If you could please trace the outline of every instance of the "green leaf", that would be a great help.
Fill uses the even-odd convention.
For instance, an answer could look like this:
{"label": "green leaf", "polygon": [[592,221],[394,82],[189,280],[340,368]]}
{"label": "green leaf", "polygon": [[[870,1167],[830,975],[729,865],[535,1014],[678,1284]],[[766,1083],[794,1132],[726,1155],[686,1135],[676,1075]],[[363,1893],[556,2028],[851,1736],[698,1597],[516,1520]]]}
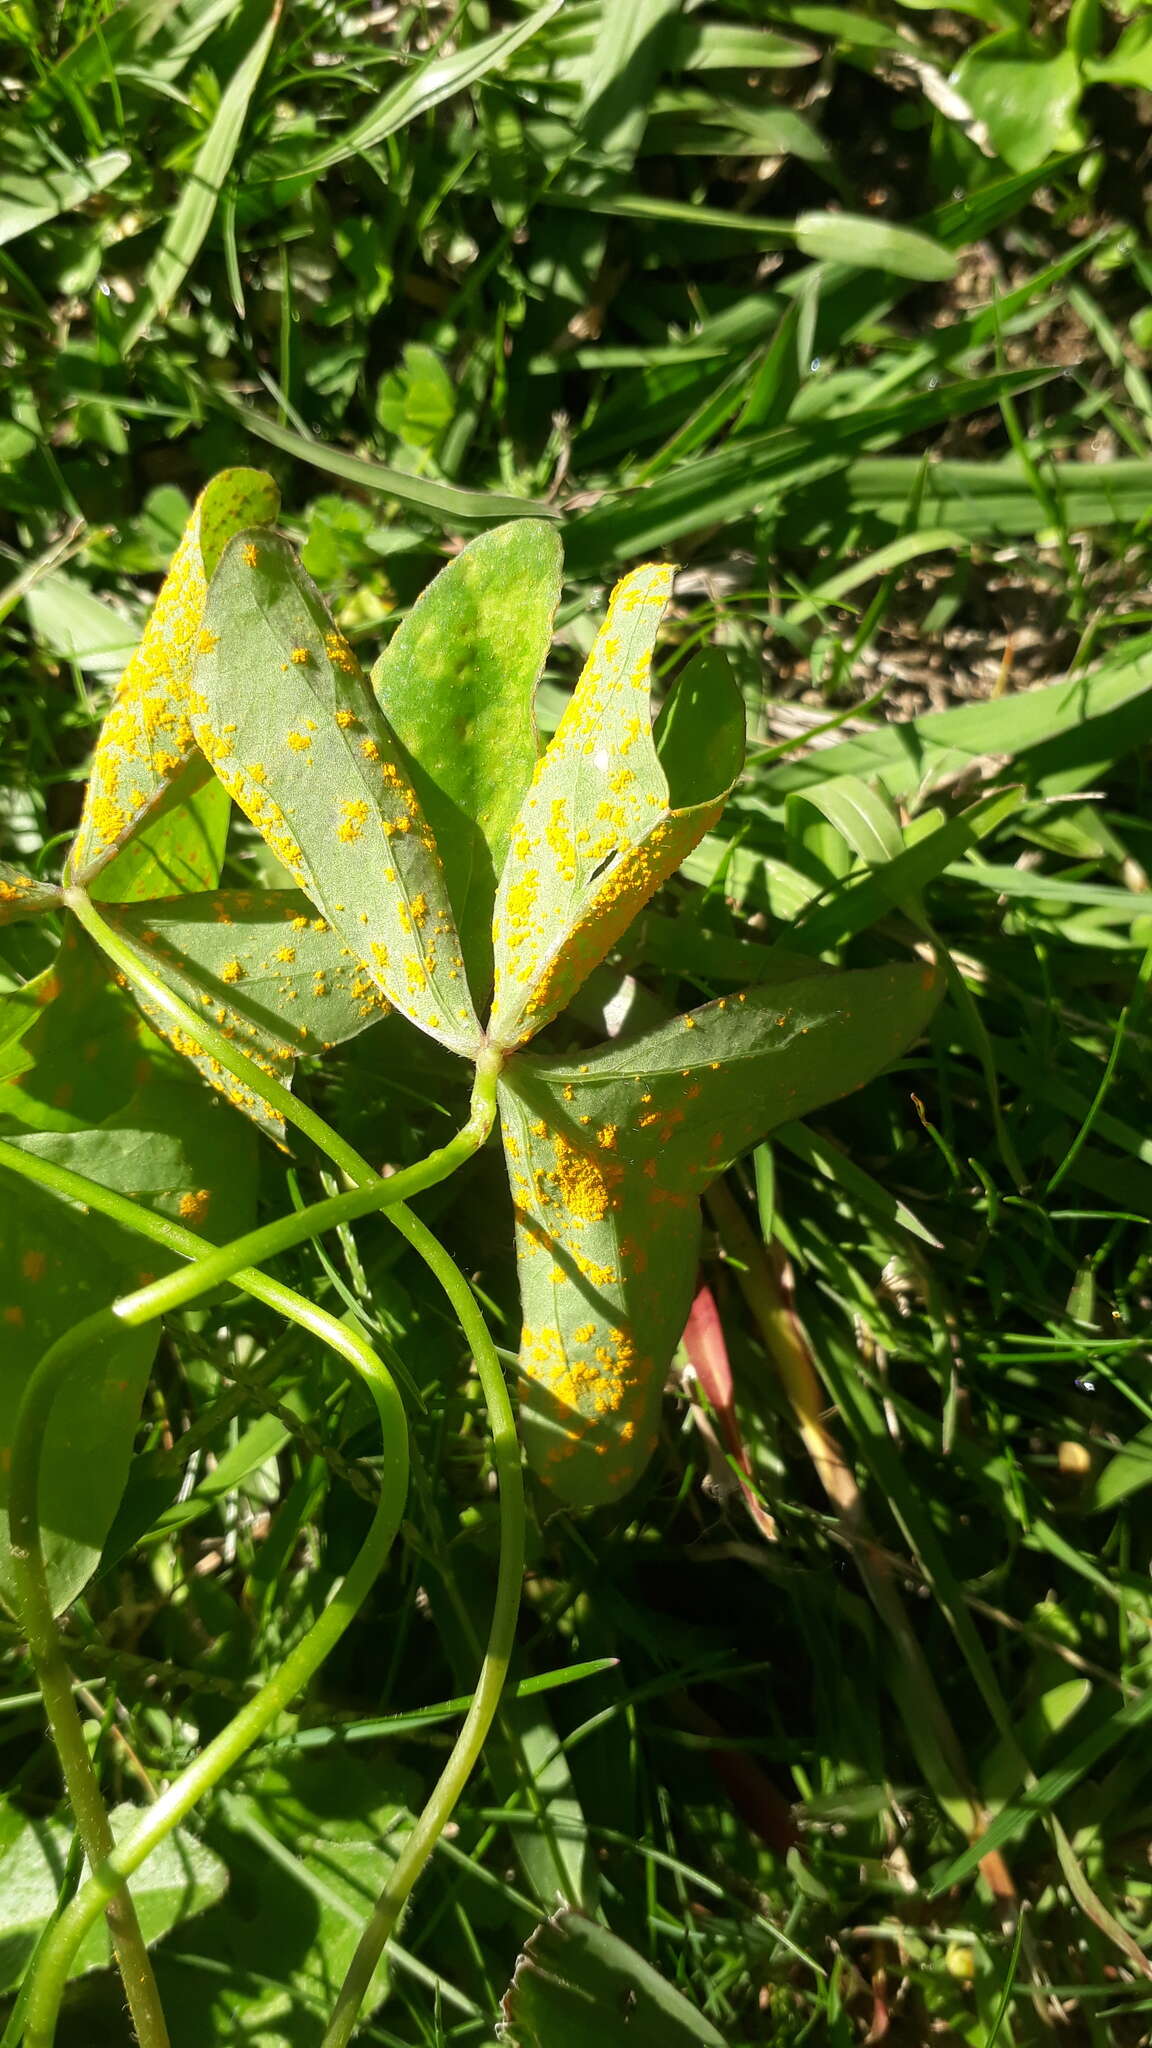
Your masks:
{"label": "green leaf", "polygon": [[1148,1424],[1111,1456],[1098,1475],[1086,1506],[1088,1512],[1097,1512],[1114,1507],[1120,1502],[1152,1482],[1152,1424]]}
{"label": "green leaf", "polygon": [[[346,1752],[337,1756],[306,1756],[253,1773],[243,1792],[220,1801],[215,1838],[226,1854],[231,1877],[228,1898],[203,1919],[181,1931],[157,1957],[157,1971],[173,2032],[173,2048],[205,2048],[209,2042],[249,2042],[262,2048],[317,2041],[330,2014],[334,1993],[351,1961],[369,1906],[387,1880],[421,1800],[419,1779],[381,1753],[369,1764]],[[373,2011],[388,1990],[391,1965],[386,1957],[373,1974],[364,2011]],[[450,1983],[444,1986],[445,2004],[474,2011]]]}
{"label": "green leaf", "polygon": [[717,819],[743,759],[743,705],[731,682],[708,703],[694,692],[682,731],[695,729],[708,749],[707,774],[697,774],[683,739],[674,750],[677,768],[692,765],[683,792],[671,784],[653,745],[649,706],[651,653],[672,582],[672,568],[658,564],[634,571],[618,585],[585,668],[514,824],[511,849],[499,883],[494,921],[495,987],[490,1037],[505,1048],[522,1045],[559,1012],[649,898]]}
{"label": "green leaf", "polygon": [[890,796],[897,800],[925,793],[991,755],[1007,755],[1034,786],[1028,763],[1064,735],[1078,736],[1113,717],[1126,705],[1152,722],[1152,640],[1143,645],[1129,642],[1090,673],[979,704],[961,704],[941,713],[888,724],[825,749],[806,760],[776,764],[756,779],[758,788],[774,798],[846,775],[878,779]]}
{"label": "green leaf", "polygon": [[[178,905],[146,904],[110,916],[108,921],[130,941],[171,989],[204,1015],[263,1069],[287,1084],[296,1058],[322,1052],[353,1037],[388,1012],[389,1005],[365,967],[302,894],[294,891],[222,891],[184,898]],[[282,1119],[149,1002],[137,994],[150,1024],[235,1105],[279,1138],[285,1134]]]}
{"label": "green leaf", "polygon": [[730,785],[743,762],[744,709],[726,655],[718,648],[707,648],[692,657],[678,677],[653,727],[653,739],[661,768],[679,803],[702,803],[712,801],[715,791]]}
{"label": "green leaf", "polygon": [[[0,1376],[0,1509],[6,1505],[13,1429],[24,1384],[46,1349],[72,1325],[167,1266],[162,1253],[104,1217],[78,1210],[4,1169],[0,1171],[0,1317],[4,1338]],[[20,1150],[75,1170],[223,1241],[246,1227],[254,1209],[255,1167],[252,1133],[224,1107],[183,1082],[157,1079],[99,1128],[15,1138]],[[70,1606],[94,1571],[123,1492],[158,1331],[151,1325],[122,1331],[95,1349],[52,1411],[42,1461],[41,1516],[49,1581],[55,1612]],[[0,1514],[0,1592],[12,1602],[6,1511]]]}
{"label": "green leaf", "polygon": [[1086,136],[1076,116],[1083,85],[1075,55],[1067,48],[1051,54],[1024,29],[1010,29],[980,41],[967,50],[952,75],[952,83],[984,126],[996,151],[1014,171],[1027,172],[1042,165],[1053,153],[1082,147]]}
{"label": "green leaf", "polygon": [[566,1906],[535,1930],[518,1960],[512,1983],[501,2004],[508,2048],[726,2048],[721,2034],[639,1954],[604,1927]]}
{"label": "green leaf", "polygon": [[[0,1090],[34,1062],[21,1051],[22,1041],[34,1026],[44,1006],[52,1000],[58,986],[53,964],[20,985],[0,995]],[[0,1116],[5,1113],[4,1097],[0,1093]]]}
{"label": "green leaf", "polygon": [[530,1785],[535,1827],[512,1829],[513,1848],[529,1893],[546,1912],[559,1896],[590,1911],[597,1896],[599,1870],[567,1753],[547,1703],[539,1699],[504,1697],[501,1708],[501,1726],[488,1738],[486,1766],[498,1803],[513,1807],[526,1780]]}
{"label": "green leaf", "polygon": [[[664,33],[664,68],[668,71],[689,70],[695,72],[717,70],[752,71],[803,66],[815,62],[821,53],[815,45],[802,43],[772,30],[731,22],[703,20],[697,14],[670,24]],[[531,72],[540,62],[547,63],[550,72],[567,78],[574,75],[577,63],[592,51],[601,19],[602,5],[568,0],[560,18],[512,69],[518,74]]]}
{"label": "green leaf", "polygon": [[[122,1234],[66,1211],[51,1197],[0,1169],[0,1323],[3,1327],[3,1362],[0,1368],[0,1444],[5,1462],[0,1474],[0,1595],[16,1610],[7,1513],[10,1462],[17,1412],[28,1379],[47,1348],[83,1317],[107,1306],[117,1287],[130,1284],[129,1244]],[[47,1429],[41,1461],[40,1513],[46,1568],[54,1612],[61,1613],[76,1599],[95,1569],[125,1486],[143,1397],[158,1339],[156,1326],[124,1330],[91,1346],[83,1370],[55,1408]]]}
{"label": "green leaf", "polygon": [[[1029,370],[961,380],[805,426],[791,425],[741,438],[659,477],[646,488],[609,498],[573,518],[565,538],[569,573],[582,574],[610,559],[632,555],[672,541],[684,532],[735,519],[753,510],[763,515],[781,503],[787,494],[837,472],[837,502],[844,498],[839,476],[860,449],[926,430],[946,418],[967,416],[1027,386],[1045,382],[1049,372]],[[931,524],[944,523],[944,509],[934,506]],[[947,524],[959,525],[953,505],[946,509]]]}
{"label": "green leaf", "polygon": [[413,342],[406,345],[403,354],[403,368],[383,379],[377,392],[376,415],[382,427],[414,449],[434,449],[454,415],[455,389],[439,356],[427,345]]}
{"label": "green leaf", "polygon": [[224,182],[236,155],[249,105],[275,38],[283,0],[274,0],[268,19],[228,79],[217,108],[168,223],[162,241],[143,282],[142,301],[121,345],[126,356],[153,322],[166,316],[208,233]]}
{"label": "green leaf", "polygon": [[414,506],[456,531],[462,522],[481,524],[523,517],[549,517],[550,507],[534,500],[500,492],[468,490],[378,463],[340,448],[331,447],[262,414],[232,397],[223,387],[211,387],[206,395],[216,400],[250,434],[294,457],[358,487]]}
{"label": "green leaf", "polygon": [[581,155],[618,176],[631,168],[644,133],[649,102],[663,65],[666,38],[675,33],[682,0],[634,0],[626,7],[603,5],[598,29],[580,69],[580,98],[577,116]]}
{"label": "green leaf", "polygon": [[548,0],[519,22],[492,35],[465,44],[446,56],[434,51],[412,69],[362,119],[341,135],[340,139],[305,167],[314,174],[371,150],[407,124],[451,96],[470,87],[503,65],[557,13],[563,0]]}
{"label": "green leaf", "polygon": [[676,154],[700,156],[794,156],[809,162],[828,162],[831,151],[806,117],[789,108],[772,105],[752,105],[697,92],[661,93],[645,129],[640,154],[646,156]]}
{"label": "green leaf", "polygon": [[946,281],[954,275],[957,259],[953,253],[920,232],[868,216],[839,212],[809,212],[799,215],[795,224],[797,245],[803,253],[815,259],[886,271],[897,276],[920,281]]}
{"label": "green leaf", "polygon": [[[913,504],[918,504],[918,519],[928,526],[941,519],[968,540],[1040,534],[1050,529],[1051,513],[1037,495],[1035,484],[1014,455],[996,462],[934,461],[926,465],[920,456],[865,458],[851,464],[835,486],[836,516],[852,521],[864,514],[903,527]],[[1127,525],[1144,517],[1152,490],[1152,462],[1136,459],[1105,463],[1045,460],[1042,472],[1066,531]],[[811,494],[814,511],[827,494],[821,485]]]}
{"label": "green leaf", "polygon": [[885,798],[857,777],[845,775],[814,783],[790,801],[803,801],[815,807],[833,826],[856,855],[870,867],[897,858],[904,850],[904,839],[891,806]]}
{"label": "green leaf", "polygon": [[[13,1029],[6,1029],[0,1057],[0,1116],[30,1128],[69,1131],[99,1123],[125,1104],[148,1070],[134,1010],[112,982],[104,959],[70,918],[66,920],[63,940],[50,969],[7,999]],[[31,1014],[25,1025],[20,1013]]]}
{"label": "green leaf", "polygon": [[230,534],[274,518],[279,496],[272,479],[257,470],[226,470],[211,481],[197,499],[139,645],[125,669],[99,737],[90,772],[81,822],[67,865],[71,880],[86,881],[124,842],[156,804],[194,745],[185,698],[196,642],[202,627],[208,582]]}
{"label": "green leaf", "polygon": [[1139,90],[1152,90],[1152,21],[1146,17],[1130,22],[1111,51],[1106,56],[1089,60],[1083,66],[1085,77],[1091,82],[1134,87]]}
{"label": "green leaf", "polygon": [[118,675],[138,639],[130,620],[94,595],[87,585],[59,571],[50,571],[23,589],[24,606],[36,637],[55,655],[98,677]]}
{"label": "green leaf", "polygon": [[390,1002],[428,1035],[467,1057],[481,1042],[439,854],[395,742],[348,644],[335,628],[319,594],[281,537],[258,535],[231,541],[213,578],[190,696],[191,723],[198,743],[227,788],[279,858]]}
{"label": "green leaf", "polygon": [[59,904],[61,897],[59,888],[5,862],[0,862],[0,925],[36,916]]}
{"label": "green leaf", "polygon": [[30,110],[38,120],[55,110],[59,97],[90,96],[106,82],[113,59],[121,67],[131,63],[137,52],[144,51],[178,5],[178,0],[123,0],[113,11],[81,34],[78,40],[47,70],[28,102]]}
{"label": "green leaf", "polygon": [[954,553],[966,547],[965,535],[953,528],[919,528],[913,532],[904,534],[859,560],[852,562],[810,586],[805,596],[788,606],[786,617],[793,626],[804,622],[858,587],[928,553],[944,550]]}
{"label": "green leaf", "polygon": [[56,167],[34,174],[12,171],[0,178],[0,246],[78,206],[94,194],[104,190],[123,174],[133,160],[126,150],[108,150],[73,169]]}
{"label": "green leaf", "polygon": [[719,1000],[629,1044],[600,1046],[581,1062],[523,1056],[509,1061],[500,1080],[500,1107],[514,1204],[524,1326],[521,1349],[523,1433],[529,1464],[566,1502],[586,1508],[618,1496],[639,1478],[654,1449],[665,1374],[692,1299],[701,1192],[729,1163],[770,1131],[861,1085],[879,1071],[923,1030],[943,987],[939,974],[920,964],[801,979]]}
{"label": "green leaf", "polygon": [[816,47],[785,36],[776,31],[732,21],[705,20],[697,14],[677,25],[670,38],[669,68],[696,71],[724,70],[759,71],[766,69],[802,67],[816,61],[820,53]]}
{"label": "green leaf", "polygon": [[1152,1688],[1146,1688],[1126,1700],[1074,1744],[1059,1762],[1038,1776],[1021,1795],[1002,1807],[985,1831],[940,1872],[936,1873],[931,1896],[936,1898],[973,1873],[983,1857],[1020,1832],[1038,1815],[1052,1815],[1056,1806],[1104,1754],[1130,1734],[1142,1727],[1152,1715]]}
{"label": "green leaf", "polygon": [[[17,1988],[37,1939],[57,1909],[61,1881],[73,1836],[73,1827],[62,1821],[28,1818],[0,1849],[0,1992]],[[226,1893],[229,1873],[221,1860],[186,1829],[178,1828],[164,1838],[132,1880],[131,1893],[146,1944],[160,1941],[175,1925],[203,1912]],[[71,1978],[112,1966],[110,1931],[102,1918],[95,1923],[78,1948],[69,1971]],[[114,1807],[109,1816],[113,1834],[118,1840],[139,1821],[139,1809],[127,1804]]]}
{"label": "green leaf", "polygon": [[1082,1677],[1063,1677],[1050,1684],[1031,1701],[1010,1739],[1000,1738],[984,1761],[979,1776],[980,1791],[986,1806],[996,1807],[1021,1791],[1024,1782],[1021,1767],[1021,1758],[1038,1759],[1059,1733],[1073,1720],[1092,1693],[1091,1681]]}
{"label": "green leaf", "polygon": [[772,10],[775,17],[814,33],[824,34],[847,47],[867,51],[905,48],[902,30],[863,11],[815,0],[815,4],[795,4],[795,0],[778,0]]}
{"label": "green leaf", "polygon": [[491,925],[497,878],[504,863],[513,823],[539,757],[532,696],[549,647],[562,578],[562,549],[555,529],[541,521],[507,523],[472,541],[425,589],[372,671],[372,684],[384,715],[405,752],[414,787],[437,842],[476,1003],[486,1000],[492,977]]}

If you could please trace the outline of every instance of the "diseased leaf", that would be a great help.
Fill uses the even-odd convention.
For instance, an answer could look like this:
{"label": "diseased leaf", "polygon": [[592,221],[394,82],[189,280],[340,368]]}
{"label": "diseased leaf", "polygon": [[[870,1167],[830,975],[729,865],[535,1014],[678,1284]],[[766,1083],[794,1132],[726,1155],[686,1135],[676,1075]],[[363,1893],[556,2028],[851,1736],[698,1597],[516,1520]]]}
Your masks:
{"label": "diseased leaf", "polygon": [[[254,1215],[258,1172],[258,1149],[253,1131],[221,1101],[206,1096],[180,1069],[176,1073],[151,1071],[128,1102],[98,1127],[66,1133],[33,1133],[13,1140],[24,1149],[120,1191],[186,1225],[215,1242],[226,1242],[249,1226]],[[133,1276],[142,1265],[166,1271],[166,1252],[132,1234],[119,1236]]]}
{"label": "diseased leaf", "polygon": [[[289,1083],[294,1061],[302,1055],[320,1053],[356,1035],[389,1011],[389,1004],[361,961],[300,892],[291,891],[221,891],[168,903],[140,905],[111,916],[109,920],[139,950],[167,985],[236,1043],[236,1048],[283,1082]],[[137,990],[149,1023],[235,1105],[279,1138],[284,1134],[283,1120]]]}
{"label": "diseased leaf", "polygon": [[521,1350],[523,1433],[529,1464],[571,1505],[592,1506],[622,1494],[639,1477],[654,1449],[664,1377],[694,1292],[699,1197],[717,1174],[764,1134],[865,1083],[922,1031],[943,985],[933,968],[911,964],[797,980],[720,999],[630,1043],[600,1046],[582,1062],[525,1056],[508,1061],[500,1082],[500,1106],[517,1222],[517,1250],[524,1320]]}
{"label": "diseased leaf", "polygon": [[506,1080],[500,1087],[501,1124],[516,1216],[516,1241],[523,1321],[520,1349],[522,1434],[529,1465],[562,1500],[574,1506],[593,1507],[622,1494],[639,1477],[654,1450],[665,1374],[691,1302],[701,1221],[698,1202],[684,1190],[659,1189],[637,1164],[614,1156],[619,1126],[583,1126],[517,1065],[517,1084],[528,1084],[525,1097]]}
{"label": "diseased leaf", "polygon": [[514,818],[529,784],[539,752],[533,708],[535,686],[548,651],[562,580],[563,551],[555,529],[543,521],[525,520],[500,526],[472,541],[424,590],[371,673],[377,699],[405,754],[413,784],[438,845],[475,1001],[481,1005],[490,993],[492,974],[491,922],[497,882],[506,855]]}
{"label": "diseased leaf", "polygon": [[185,696],[195,643],[202,626],[208,581],[230,534],[274,519],[279,501],[275,482],[261,471],[234,468],[214,477],[197,499],[139,645],[125,669],[96,745],[80,826],[67,863],[70,879],[84,882],[109,859],[157,801],[191,751],[193,743]]}
{"label": "diseased leaf", "polygon": [[142,823],[132,833],[116,855],[94,877],[89,894],[100,903],[128,903],[210,888],[218,880],[225,850],[231,807],[229,797],[201,755],[194,752],[185,760]]}
{"label": "diseased leaf", "polygon": [[583,673],[514,824],[511,849],[499,883],[494,921],[495,987],[490,1037],[508,1049],[525,1043],[560,1011],[643,905],[717,819],[743,756],[743,708],[737,697],[727,705],[728,716],[700,730],[718,731],[716,785],[708,790],[685,748],[675,758],[689,770],[683,802],[658,759],[650,723],[650,661],[659,621],[671,590],[672,568],[655,564],[635,571],[619,583]]}
{"label": "diseased leaf", "polygon": [[59,888],[5,862],[0,862],[0,925],[39,915],[60,902]]}
{"label": "diseased leaf", "polygon": [[195,739],[238,804],[391,1003],[422,1030],[465,1056],[477,1050],[482,1034],[473,1008],[439,852],[390,732],[348,643],[335,629],[321,597],[280,536],[260,534],[232,540],[212,582],[189,701]]}
{"label": "diseased leaf", "polygon": [[[13,1603],[6,1507],[14,1423],[25,1383],[48,1346],[79,1320],[165,1269],[168,1262],[157,1248],[96,1213],[84,1212],[33,1186],[7,1167],[0,1172],[0,1596]],[[224,1107],[183,1082],[155,1080],[100,1128],[25,1135],[13,1140],[23,1151],[71,1168],[223,1241],[247,1227],[254,1209],[255,1163],[253,1134]],[[41,1521],[54,1610],[60,1613],[75,1599],[95,1569],[126,1482],[142,1399],[159,1333],[155,1325],[123,1330],[93,1349],[55,1405],[46,1435],[41,1474]]]}

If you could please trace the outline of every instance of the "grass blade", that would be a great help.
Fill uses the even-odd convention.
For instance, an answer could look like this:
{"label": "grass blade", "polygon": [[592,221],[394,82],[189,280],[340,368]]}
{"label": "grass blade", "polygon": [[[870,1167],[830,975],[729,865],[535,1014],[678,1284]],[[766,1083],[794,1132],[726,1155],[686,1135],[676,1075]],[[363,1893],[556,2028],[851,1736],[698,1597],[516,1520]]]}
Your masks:
{"label": "grass blade", "polygon": [[339,141],[305,167],[314,175],[373,149],[404,126],[501,66],[557,14],[563,0],[548,0],[520,23],[442,57],[436,51],[409,73],[378,104]]}
{"label": "grass blade", "polygon": [[274,41],[283,0],[275,0],[268,19],[228,83],[162,241],[145,277],[143,301],[123,341],[123,352],[129,354],[152,323],[166,315],[198,255],[212,223],[220,191],[235,158],[249,107]]}
{"label": "grass blade", "polygon": [[225,392],[216,390],[210,393],[257,438],[324,471],[379,494],[413,506],[450,527],[460,523],[487,525],[515,517],[558,518],[557,508],[537,501],[496,492],[467,491],[424,477],[395,470],[361,456],[326,445],[262,415]]}

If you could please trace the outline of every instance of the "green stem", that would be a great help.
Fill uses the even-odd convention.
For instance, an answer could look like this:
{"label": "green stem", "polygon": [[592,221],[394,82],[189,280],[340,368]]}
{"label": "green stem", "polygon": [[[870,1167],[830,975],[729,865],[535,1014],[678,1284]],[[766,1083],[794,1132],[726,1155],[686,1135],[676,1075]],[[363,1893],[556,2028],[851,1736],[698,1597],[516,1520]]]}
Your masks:
{"label": "green stem", "polygon": [[321,2048],[346,2048],[378,1962],[413,1888],[426,1865],[475,1766],[496,1715],[514,1645],[523,1571],[525,1509],[520,1451],[512,1405],[493,1341],[468,1283],[434,1236],[409,1211],[394,1212],[392,1220],[427,1263],[449,1298],[472,1349],[488,1413],[499,1490],[501,1537],[497,1590],[487,1648],[471,1707],[445,1766],[392,1871],[359,1942],[336,2002]]}
{"label": "green stem", "polygon": [[[27,2048],[51,2048],[56,2017],[76,1948],[101,1910],[122,1895],[124,1882],[201,1797],[236,1762],[309,1681],[365,1599],[391,1548],[403,1509],[408,1483],[407,1428],[403,1405],[388,1370],[360,1334],[283,1285],[251,1269],[243,1274],[247,1291],[339,1352],[367,1381],[379,1414],[383,1441],[380,1499],[362,1549],[320,1617],[268,1684],[244,1706],[229,1725],[167,1789],[117,1848],[109,1839],[95,1857],[88,1851],[93,1873],[51,1931],[41,1950],[28,2003]],[[0,1140],[0,1162],[67,1198],[80,1200],[186,1258],[201,1260],[212,1249],[205,1240],[92,1181]],[[28,1458],[14,1470],[33,1473],[33,1485],[12,1486],[13,1561],[23,1599],[31,1591],[30,1609],[44,1622],[32,1581],[44,1575],[35,1516],[35,1459]],[[62,1668],[63,1659],[49,1601],[45,1621]],[[82,1330],[117,1314],[112,1309],[78,1327]],[[31,1543],[28,1538],[28,1500],[15,1498],[31,1491]]]}
{"label": "green stem", "polygon": [[[478,1758],[497,1711],[513,1647],[523,1569],[525,1516],[522,1472],[513,1409],[492,1339],[466,1278],[436,1238],[404,1205],[404,1197],[447,1176],[484,1141],[494,1120],[502,1053],[487,1046],[478,1055],[469,1122],[456,1138],[420,1164],[384,1180],[315,1113],[243,1055],[168,989],[128,943],[112,930],[80,890],[70,890],[67,900],[86,930],[147,998],[327,1154],[360,1187],[353,1194],[318,1204],[198,1262],[199,1294],[227,1273],[211,1271],[246,1245],[256,1260],[314,1233],[298,1227],[310,1217],[318,1228],[382,1208],[440,1281],[472,1349],[486,1405],[498,1482],[501,1545],[496,1598],[488,1643],[472,1706],[444,1770],[395,1867],[364,1932],[339,1995],[323,2048],[340,2048],[349,2040],[375,1966]],[[128,1322],[146,1320],[194,1297],[172,1285],[191,1277],[177,1274],[119,1302],[111,1313]],[[31,1417],[29,1434],[38,1448],[46,1421],[47,1407],[42,1418]],[[50,1367],[49,1352],[30,1382],[20,1414],[22,1420],[38,1375]],[[83,1324],[61,1341],[82,1340]],[[20,1422],[13,1457],[21,1459]],[[358,1193],[365,1207],[340,1207],[353,1202]]]}
{"label": "green stem", "polygon": [[[60,1761],[64,1782],[80,1841],[91,1870],[99,1867],[114,1850],[114,1838],[72,1687],[72,1678],[62,1647],[41,1559],[27,1559],[24,1573],[13,1546],[12,1567],[19,1590],[19,1610],[39,1688]],[[139,2048],[169,2048],[169,2037],[156,1981],[133,1901],[123,1882],[101,1899]]]}

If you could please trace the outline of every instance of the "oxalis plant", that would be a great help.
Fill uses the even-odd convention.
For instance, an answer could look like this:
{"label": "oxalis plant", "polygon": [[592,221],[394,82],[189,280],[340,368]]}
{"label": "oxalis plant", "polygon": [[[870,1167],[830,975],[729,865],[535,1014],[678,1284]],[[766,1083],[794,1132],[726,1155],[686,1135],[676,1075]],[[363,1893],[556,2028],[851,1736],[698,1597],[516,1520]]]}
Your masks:
{"label": "oxalis plant", "polygon": [[[203,491],[100,734],[79,829],[59,886],[5,868],[0,899],[6,917],[57,916],[64,930],[55,965],[29,988],[20,1044],[44,1038],[65,999],[97,1016],[110,970],[206,1089],[153,1084],[88,1129],[62,1111],[0,1138],[1,1496],[0,1589],[28,1638],[87,1871],[40,1942],[4,2041],[48,2048],[74,1958],[104,1913],[140,2043],[158,2048],[168,2037],[129,1880],[309,1683],[385,1567],[407,1500],[406,1409],[387,1366],[353,1319],[339,1319],[263,1270],[279,1252],[379,1211],[427,1264],[457,1317],[484,1392],[499,1501],[500,1551],[494,1615],[471,1707],[431,1798],[403,1842],[335,2002],[323,2048],[348,2041],[390,1935],[484,1745],[513,1648],[524,1552],[523,1456],[547,1504],[583,1511],[623,1497],[653,1454],[665,1378],[693,1293],[702,1191],[764,1133],[865,1082],[921,1032],[939,994],[936,968],[919,958],[870,970],[786,976],[570,1058],[541,1044],[587,978],[718,817],[743,763],[744,706],[720,652],[686,661],[652,724],[650,661],[674,571],[648,564],[621,580],[554,738],[541,755],[532,706],[561,588],[562,550],[552,525],[528,518],[482,534],[433,579],[368,676],[275,525],[277,494],[267,475],[225,471]],[[380,1496],[359,1556],[273,1676],[150,1805],[110,1823],[86,1743],[58,1624],[96,1571],[122,1496],[162,1318],[231,1287],[266,1305],[334,1353],[369,1389],[381,1426]],[[456,1135],[417,1164],[382,1173],[292,1091],[294,1066],[370,1029],[391,1009],[472,1067],[471,1114]],[[499,1123],[512,1193],[523,1316],[516,1416],[487,1324],[468,1281],[409,1201],[466,1165]],[[228,1240],[230,1118],[220,1094],[281,1149],[327,1160],[336,1193]],[[217,886],[230,802],[243,810],[295,886],[241,891]],[[20,1066],[8,1062],[9,1099],[19,1104]]]}

